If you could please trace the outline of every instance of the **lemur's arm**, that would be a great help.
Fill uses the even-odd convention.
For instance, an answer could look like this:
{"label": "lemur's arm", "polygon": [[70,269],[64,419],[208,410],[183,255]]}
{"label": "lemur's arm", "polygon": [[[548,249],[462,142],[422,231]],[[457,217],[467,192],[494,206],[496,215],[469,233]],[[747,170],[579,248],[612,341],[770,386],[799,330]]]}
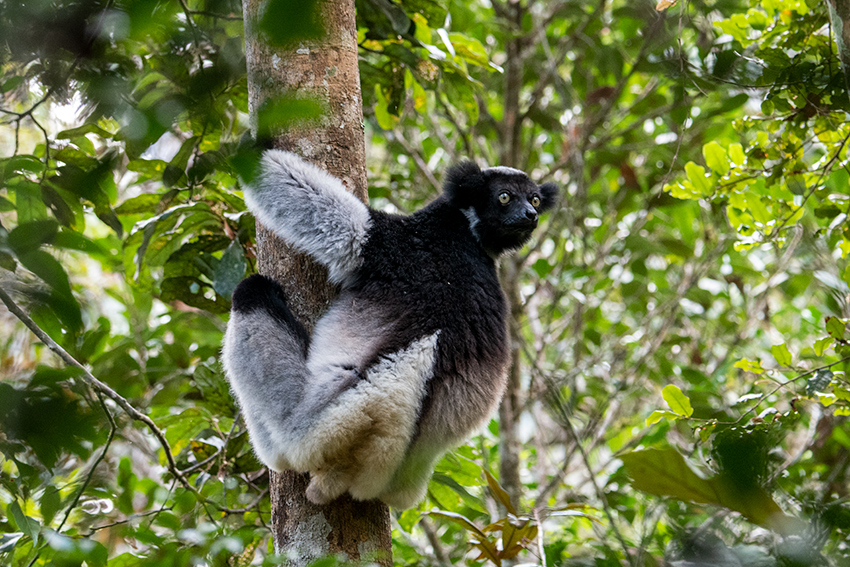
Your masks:
{"label": "lemur's arm", "polygon": [[328,268],[330,281],[342,284],[361,263],[360,253],[370,227],[369,208],[347,191],[339,180],[292,153],[269,149],[263,156],[260,171],[245,190],[246,204],[261,223],[298,250],[306,253]]}

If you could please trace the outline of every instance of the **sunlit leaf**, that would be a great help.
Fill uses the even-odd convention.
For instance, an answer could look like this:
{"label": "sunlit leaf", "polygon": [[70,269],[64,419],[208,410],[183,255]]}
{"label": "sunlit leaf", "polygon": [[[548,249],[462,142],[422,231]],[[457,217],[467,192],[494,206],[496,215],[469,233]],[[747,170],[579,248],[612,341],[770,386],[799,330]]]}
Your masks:
{"label": "sunlit leaf", "polygon": [[681,415],[670,411],[662,410],[655,410],[645,419],[645,425],[648,426],[652,425],[664,419],[677,419]]}
{"label": "sunlit leaf", "polygon": [[784,343],[780,344],[771,346],[771,352],[779,365],[783,367],[790,367],[792,363],[792,356],[786,345]]}
{"label": "sunlit leaf", "polygon": [[827,332],[836,340],[844,340],[846,322],[838,317],[827,317],[825,322]]}
{"label": "sunlit leaf", "polygon": [[746,371],[755,373],[760,374],[764,372],[764,370],[761,365],[760,361],[751,361],[747,359],[742,359],[734,364],[734,367],[742,369]]}
{"label": "sunlit leaf", "polygon": [[691,405],[690,400],[676,385],[671,384],[666,386],[662,390],[662,397],[674,413],[680,416],[688,417],[693,414],[693,409]]}

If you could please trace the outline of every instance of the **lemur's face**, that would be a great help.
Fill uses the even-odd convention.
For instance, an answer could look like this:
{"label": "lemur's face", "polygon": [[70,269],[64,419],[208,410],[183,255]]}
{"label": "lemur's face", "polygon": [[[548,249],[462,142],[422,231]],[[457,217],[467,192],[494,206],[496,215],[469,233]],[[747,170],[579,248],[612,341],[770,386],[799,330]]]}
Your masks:
{"label": "lemur's face", "polygon": [[488,176],[487,202],[476,208],[480,221],[479,234],[486,247],[496,253],[521,247],[530,237],[533,231],[537,227],[539,214],[553,205],[555,185],[538,186],[522,173],[508,173],[496,173]]}
{"label": "lemur's face", "polygon": [[504,231],[528,238],[538,223],[538,214],[542,201],[538,188],[535,184],[527,180],[516,182],[511,178],[494,180],[490,187],[491,201],[489,206],[498,217]]}

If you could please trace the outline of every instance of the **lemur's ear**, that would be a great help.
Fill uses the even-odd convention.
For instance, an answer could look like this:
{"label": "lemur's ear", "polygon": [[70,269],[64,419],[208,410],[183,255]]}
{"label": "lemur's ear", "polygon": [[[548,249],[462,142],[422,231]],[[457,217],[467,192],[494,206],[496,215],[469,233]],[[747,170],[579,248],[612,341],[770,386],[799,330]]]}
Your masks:
{"label": "lemur's ear", "polygon": [[550,182],[539,186],[539,189],[541,197],[541,203],[539,209],[541,211],[547,210],[553,207],[557,201],[559,191],[559,187],[555,182]]}
{"label": "lemur's ear", "polygon": [[482,193],[486,190],[486,184],[480,168],[473,161],[464,161],[453,166],[447,171],[443,190],[450,203],[461,209],[467,208],[480,201]]}

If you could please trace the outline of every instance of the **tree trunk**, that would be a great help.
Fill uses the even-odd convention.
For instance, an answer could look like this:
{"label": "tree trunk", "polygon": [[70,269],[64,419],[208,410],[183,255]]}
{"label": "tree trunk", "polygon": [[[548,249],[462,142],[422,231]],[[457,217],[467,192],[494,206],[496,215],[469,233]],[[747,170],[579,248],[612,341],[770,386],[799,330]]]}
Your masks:
{"label": "tree trunk", "polygon": [[[367,197],[363,124],[353,0],[318,0],[319,18],[325,28],[325,37],[286,48],[275,48],[263,42],[255,23],[264,5],[260,0],[243,0],[250,114],[255,135],[258,122],[258,111],[265,100],[286,94],[313,97],[326,107],[326,113],[319,123],[305,124],[274,134],[274,145],[298,154],[342,180],[348,189],[366,203]],[[388,506],[376,501],[356,502],[346,495],[325,506],[312,505],[304,496],[309,476],[288,471],[280,475],[272,473],[270,483],[272,523],[275,551],[288,556],[292,565],[300,566],[325,555],[344,555],[347,560],[371,560],[386,566],[392,565]],[[327,283],[327,271],[302,255],[296,254],[262,226],[257,225],[258,271],[275,279],[282,285],[294,314],[311,330],[337,291]]]}
{"label": "tree trunk", "polygon": [[829,8],[830,18],[838,50],[838,54],[841,61],[845,79],[845,83],[850,92],[850,0],[828,0],[827,4]]}
{"label": "tree trunk", "polygon": [[523,307],[519,289],[520,262],[515,256],[503,258],[501,268],[502,284],[507,295],[510,312],[509,323],[510,359],[507,387],[499,409],[500,461],[499,465],[501,485],[506,491],[515,507],[519,507],[522,488],[520,477],[520,457],[521,445],[518,435],[518,422],[522,407],[521,356],[522,337],[519,319],[523,311]]}
{"label": "tree trunk", "polygon": [[[521,412],[522,387],[521,380],[521,347],[523,340],[518,321],[523,309],[519,291],[520,263],[516,255],[502,259],[501,274],[502,285],[508,298],[509,307],[511,312],[509,321],[510,361],[507,388],[499,409],[500,463],[500,483],[509,495],[514,506],[518,507],[522,489],[520,478],[520,454],[521,446],[518,436],[518,422]],[[522,147],[522,120],[520,102],[523,74],[523,46],[526,38],[522,34],[523,7],[517,2],[506,4],[506,15],[515,34],[506,45],[504,118],[502,122],[501,139],[500,165],[524,169],[527,164],[521,163]]]}

